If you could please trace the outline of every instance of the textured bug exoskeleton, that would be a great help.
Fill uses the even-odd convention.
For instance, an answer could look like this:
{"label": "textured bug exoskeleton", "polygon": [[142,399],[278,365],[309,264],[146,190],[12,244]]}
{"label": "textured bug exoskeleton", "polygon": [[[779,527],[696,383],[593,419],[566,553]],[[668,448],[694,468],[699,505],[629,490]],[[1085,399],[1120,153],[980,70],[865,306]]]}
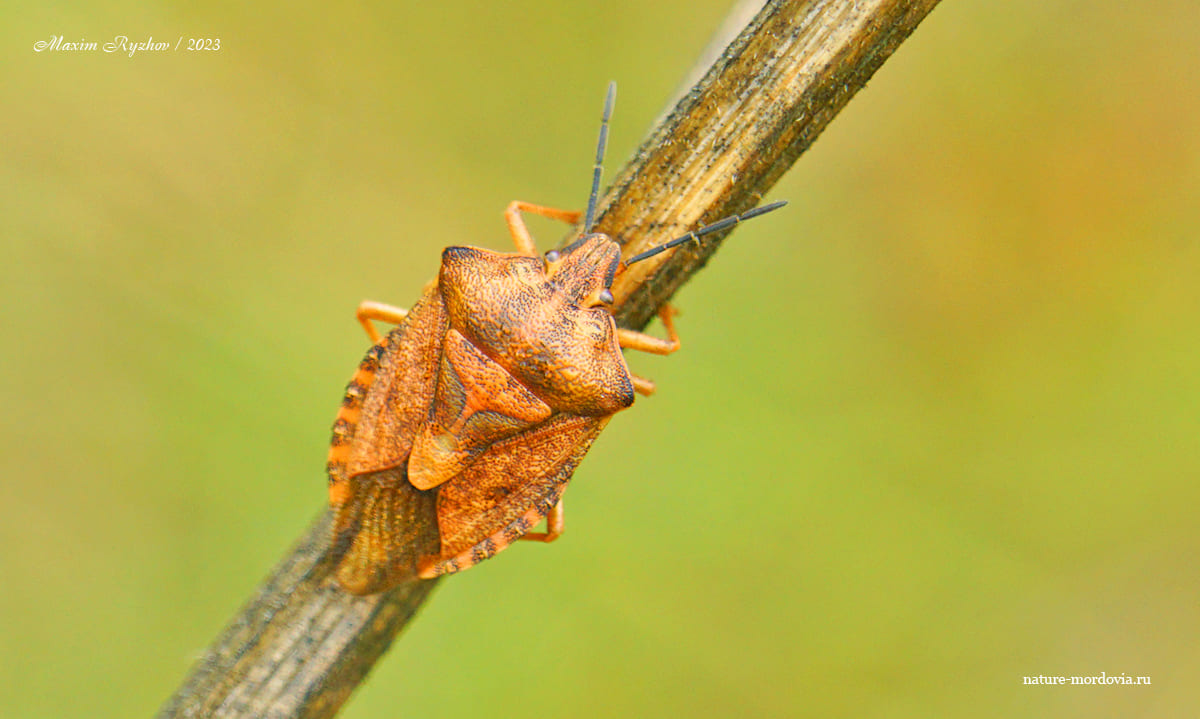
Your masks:
{"label": "textured bug exoskeleton", "polygon": [[[514,201],[505,213],[517,252],[503,253],[472,247],[445,248],[438,278],[409,312],[366,301],[357,316],[375,342],[348,386],[335,426],[329,458],[330,496],[335,515],[334,544],[341,557],[335,574],[345,590],[361,594],[381,591],[404,581],[456,572],[490,557],[520,538],[553,541],[562,531],[562,493],[568,479],[612,414],[633,404],[635,391],[650,394],[653,384],[630,373],[621,350],[627,347],[666,355],[679,347],[669,308],[660,313],[669,336],[665,340],[616,327],[610,309],[612,280],[627,264],[782,205],[777,203],[698,230],[622,263],[619,245],[605,234],[590,233],[606,126],[614,95],[609,87],[591,196],[581,238],[560,251],[540,256],[520,214],[525,211],[576,224],[583,214]],[[379,338],[371,320],[398,323],[386,337]],[[528,532],[545,517],[547,533]]]}

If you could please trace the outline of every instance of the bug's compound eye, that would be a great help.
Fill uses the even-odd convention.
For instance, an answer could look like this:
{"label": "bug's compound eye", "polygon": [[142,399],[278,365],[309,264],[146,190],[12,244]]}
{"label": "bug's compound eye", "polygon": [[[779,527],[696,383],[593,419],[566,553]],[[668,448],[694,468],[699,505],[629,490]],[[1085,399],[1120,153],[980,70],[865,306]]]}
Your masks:
{"label": "bug's compound eye", "polygon": [[603,288],[590,294],[586,298],[582,303],[581,306],[590,308],[605,305],[610,305],[614,300],[611,290],[607,288]]}
{"label": "bug's compound eye", "polygon": [[557,262],[560,258],[560,253],[556,250],[549,250],[544,255],[546,262],[550,263]]}

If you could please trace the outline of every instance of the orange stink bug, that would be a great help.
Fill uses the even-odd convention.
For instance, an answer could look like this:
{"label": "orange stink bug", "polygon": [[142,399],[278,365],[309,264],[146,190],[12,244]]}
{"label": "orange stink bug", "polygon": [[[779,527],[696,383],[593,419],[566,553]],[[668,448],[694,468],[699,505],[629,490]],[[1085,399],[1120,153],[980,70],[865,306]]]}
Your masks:
{"label": "orange stink bug", "polygon": [[[784,205],[780,201],[709,225],[621,262],[620,244],[604,234],[591,232],[615,87],[610,85],[604,108],[587,212],[561,210],[515,201],[504,212],[516,250],[515,254],[457,245],[443,250],[439,275],[410,311],[372,302],[361,303],[356,316],[374,343],[348,386],[334,427],[328,464],[338,582],[357,595],[378,592],[414,578],[429,578],[460,571],[492,556],[520,538],[552,542],[563,530],[562,494],[569,477],[613,414],[633,404],[634,393],[651,394],[654,384],[629,372],[622,348],[667,355],[680,347],[669,307],[661,313],[667,340],[616,327],[611,311],[612,281],[630,264]],[[580,237],[561,249],[540,255],[520,213],[529,212],[573,224],[583,219]],[[382,338],[371,321],[393,322],[397,326]],[[527,531],[544,518],[547,532]]]}

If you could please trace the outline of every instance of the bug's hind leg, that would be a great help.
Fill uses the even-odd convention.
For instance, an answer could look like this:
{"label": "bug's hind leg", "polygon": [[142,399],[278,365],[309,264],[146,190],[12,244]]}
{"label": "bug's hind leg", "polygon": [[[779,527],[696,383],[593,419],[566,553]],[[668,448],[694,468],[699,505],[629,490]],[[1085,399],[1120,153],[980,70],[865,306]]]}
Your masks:
{"label": "bug's hind leg", "polygon": [[[668,338],[664,339],[631,330],[621,328],[617,329],[618,342],[621,347],[662,355],[670,354],[680,349],[680,341],[672,318],[678,313],[671,305],[664,305],[659,313],[661,319],[667,332]],[[655,382],[631,373],[630,378],[635,391],[646,396],[653,394],[656,388]]]}
{"label": "bug's hind leg", "polygon": [[522,540],[540,541],[547,543],[554,541],[561,536],[565,528],[563,504],[561,496],[557,503],[551,508],[546,516],[547,532],[527,532],[519,538]]}
{"label": "bug's hind leg", "polygon": [[505,217],[513,240],[519,253],[533,257],[539,256],[539,251],[521,216],[520,212],[528,212],[552,219],[560,220],[569,224],[577,224],[583,214],[578,211],[571,211],[547,207],[521,201],[513,201],[508,206],[505,212]]}
{"label": "bug's hind leg", "polygon": [[408,310],[394,306],[368,300],[361,302],[355,314],[357,319],[373,342],[377,344],[382,340],[381,336],[373,324],[372,320],[397,324],[403,321],[408,314]]}

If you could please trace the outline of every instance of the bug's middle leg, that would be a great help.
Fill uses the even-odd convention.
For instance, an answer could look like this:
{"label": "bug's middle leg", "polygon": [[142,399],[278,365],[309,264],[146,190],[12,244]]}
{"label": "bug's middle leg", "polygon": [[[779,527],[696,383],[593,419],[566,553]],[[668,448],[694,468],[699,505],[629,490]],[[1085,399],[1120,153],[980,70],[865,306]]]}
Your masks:
{"label": "bug's middle leg", "polygon": [[528,212],[552,219],[560,220],[569,224],[576,224],[582,216],[582,212],[552,208],[521,201],[512,201],[505,210],[505,217],[514,243],[521,254],[533,257],[539,256],[539,251],[521,216],[520,212]]}
{"label": "bug's middle leg", "polygon": [[[618,344],[623,348],[634,349],[655,354],[664,355],[670,354],[680,349],[680,341],[673,320],[676,310],[669,305],[664,305],[660,311],[659,315],[667,332],[668,338],[664,339],[631,330],[621,328],[617,329]],[[635,391],[646,396],[654,393],[656,387],[654,381],[630,373],[630,378]]]}

